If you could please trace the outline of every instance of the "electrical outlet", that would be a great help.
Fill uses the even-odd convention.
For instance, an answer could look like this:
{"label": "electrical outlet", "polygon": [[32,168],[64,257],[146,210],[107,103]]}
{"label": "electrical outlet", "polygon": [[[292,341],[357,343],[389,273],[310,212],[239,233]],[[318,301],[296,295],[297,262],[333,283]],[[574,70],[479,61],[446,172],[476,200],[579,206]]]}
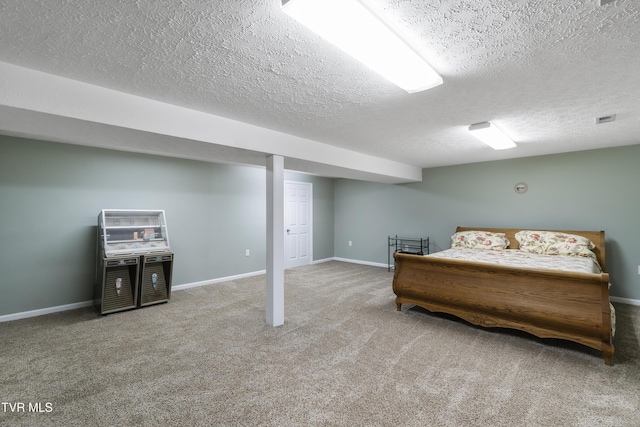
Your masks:
{"label": "electrical outlet", "polygon": [[638,275],[640,275],[640,265],[638,265]]}
{"label": "electrical outlet", "polygon": [[348,241],[348,246],[352,246],[352,241]]}
{"label": "electrical outlet", "polygon": [[245,256],[248,256],[246,257],[250,256],[250,250],[248,249],[246,249],[245,254]]}

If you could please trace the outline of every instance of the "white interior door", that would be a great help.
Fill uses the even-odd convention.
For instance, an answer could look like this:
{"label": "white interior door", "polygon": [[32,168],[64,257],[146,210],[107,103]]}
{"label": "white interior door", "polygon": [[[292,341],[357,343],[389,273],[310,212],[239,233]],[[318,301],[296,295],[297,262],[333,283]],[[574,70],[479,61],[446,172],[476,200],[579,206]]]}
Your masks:
{"label": "white interior door", "polygon": [[285,268],[292,268],[310,264],[312,257],[312,184],[304,182],[285,181]]}

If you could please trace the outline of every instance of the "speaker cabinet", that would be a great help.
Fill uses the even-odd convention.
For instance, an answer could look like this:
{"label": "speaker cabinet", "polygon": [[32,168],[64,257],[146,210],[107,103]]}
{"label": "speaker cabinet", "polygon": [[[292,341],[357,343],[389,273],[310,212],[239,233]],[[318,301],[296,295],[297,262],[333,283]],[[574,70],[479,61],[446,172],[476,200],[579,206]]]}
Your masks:
{"label": "speaker cabinet", "polygon": [[140,275],[140,291],[138,303],[139,307],[166,302],[170,299],[173,262],[173,253],[161,253],[159,254],[147,254],[140,257],[141,262]]}
{"label": "speaker cabinet", "polygon": [[106,314],[136,308],[138,300],[138,286],[140,259],[137,255],[127,257],[117,257],[103,258],[100,262],[98,281],[94,293],[94,303],[99,310],[101,314]]}

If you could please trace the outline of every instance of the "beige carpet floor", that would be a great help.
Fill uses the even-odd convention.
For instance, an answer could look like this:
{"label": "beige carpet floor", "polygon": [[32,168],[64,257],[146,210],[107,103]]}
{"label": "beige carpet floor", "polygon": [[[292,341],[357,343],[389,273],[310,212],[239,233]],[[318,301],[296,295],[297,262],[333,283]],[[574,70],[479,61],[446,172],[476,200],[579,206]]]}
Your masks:
{"label": "beige carpet floor", "polygon": [[333,262],[287,270],[285,277],[285,325],[275,328],[265,325],[265,276],[261,276],[173,292],[171,302],[103,317],[93,309],[82,309],[0,324],[0,426],[595,426],[640,426],[640,308],[616,303],[618,322],[615,367],[606,366],[596,350],[557,340],[542,340],[516,331],[482,329],[445,315],[436,315],[415,307],[396,312],[391,283],[393,275],[383,268]]}

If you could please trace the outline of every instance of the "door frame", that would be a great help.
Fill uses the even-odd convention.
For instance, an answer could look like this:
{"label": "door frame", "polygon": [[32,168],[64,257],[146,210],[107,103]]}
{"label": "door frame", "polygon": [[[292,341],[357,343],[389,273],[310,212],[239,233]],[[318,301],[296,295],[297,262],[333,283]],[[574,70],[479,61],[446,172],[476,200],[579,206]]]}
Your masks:
{"label": "door frame", "polygon": [[[311,265],[313,262],[313,184],[312,182],[289,180],[284,180],[284,210],[285,214],[284,223],[284,235],[286,240],[286,230],[287,226],[286,221],[286,205],[287,201],[286,190],[287,184],[301,184],[307,186],[309,191],[309,201],[308,205],[309,225],[308,253],[309,255],[308,263],[302,265]],[[285,246],[283,255],[285,262],[285,269],[292,268],[287,266],[287,258],[286,253],[287,249]]]}

